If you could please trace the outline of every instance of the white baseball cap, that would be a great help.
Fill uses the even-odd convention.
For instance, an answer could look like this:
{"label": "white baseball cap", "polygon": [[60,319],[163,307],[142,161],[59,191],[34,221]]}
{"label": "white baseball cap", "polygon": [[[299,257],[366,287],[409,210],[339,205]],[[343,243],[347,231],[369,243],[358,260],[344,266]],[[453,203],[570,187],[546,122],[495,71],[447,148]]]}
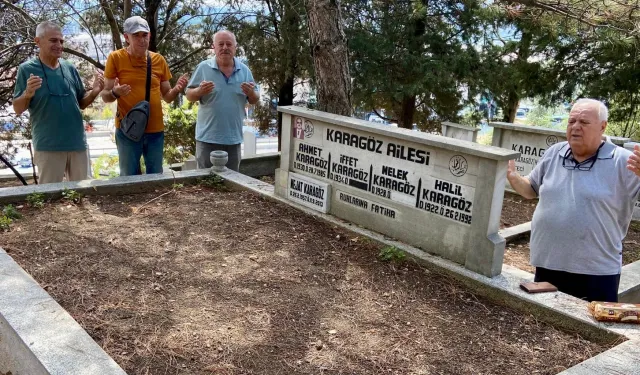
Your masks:
{"label": "white baseball cap", "polygon": [[125,20],[123,27],[125,33],[129,34],[133,34],[137,32],[145,32],[149,33],[150,31],[149,25],[145,19],[139,16],[133,16]]}

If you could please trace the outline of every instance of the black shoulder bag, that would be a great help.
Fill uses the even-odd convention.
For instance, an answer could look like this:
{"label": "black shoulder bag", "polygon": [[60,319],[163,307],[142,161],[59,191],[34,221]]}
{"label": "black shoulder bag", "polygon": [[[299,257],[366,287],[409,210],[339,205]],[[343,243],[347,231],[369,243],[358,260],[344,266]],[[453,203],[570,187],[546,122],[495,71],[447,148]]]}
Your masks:
{"label": "black shoulder bag", "polygon": [[147,61],[146,84],[145,100],[137,103],[120,121],[120,129],[125,136],[134,142],[138,142],[141,140],[147,125],[150,114],[150,103],[151,67],[151,57],[148,51],[147,54]]}

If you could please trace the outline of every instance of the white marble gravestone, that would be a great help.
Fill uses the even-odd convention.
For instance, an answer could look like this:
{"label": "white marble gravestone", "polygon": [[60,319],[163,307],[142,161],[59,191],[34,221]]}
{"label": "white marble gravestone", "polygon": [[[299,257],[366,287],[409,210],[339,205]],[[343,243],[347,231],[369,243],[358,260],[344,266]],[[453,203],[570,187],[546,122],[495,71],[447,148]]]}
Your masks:
{"label": "white marble gravestone", "polygon": [[481,128],[463,125],[449,122],[442,122],[442,135],[446,137],[469,141],[472,142],[476,142],[478,133]]}
{"label": "white marble gravestone", "polygon": [[[309,187],[305,205],[374,230],[464,265],[470,269],[488,276],[495,276],[501,272],[505,241],[498,233],[506,173],[507,161],[518,157],[519,153],[461,140],[375,124],[361,120],[293,106],[277,108],[283,114],[282,145],[280,168],[276,170],[276,194],[303,204],[299,199],[306,183]],[[325,205],[320,203],[320,199],[328,199]],[[326,183],[325,196],[321,194]]]}

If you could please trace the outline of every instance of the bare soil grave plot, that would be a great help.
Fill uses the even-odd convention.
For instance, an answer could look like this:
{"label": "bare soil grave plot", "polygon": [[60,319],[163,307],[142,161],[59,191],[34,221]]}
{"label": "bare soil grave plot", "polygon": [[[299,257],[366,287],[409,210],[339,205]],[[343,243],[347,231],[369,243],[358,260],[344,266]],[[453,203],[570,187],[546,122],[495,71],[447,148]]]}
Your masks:
{"label": "bare soil grave plot", "polygon": [[529,200],[525,199],[519,195],[505,192],[504,197],[500,225],[501,229],[525,223],[531,221],[538,200]]}
{"label": "bare soil grave plot", "polygon": [[[16,178],[14,179],[0,181],[0,189],[2,188],[9,187],[24,186],[21,181]],[[34,182],[30,181],[27,181],[28,184],[32,184]]]}
{"label": "bare soil grave plot", "polygon": [[78,206],[61,201],[51,203],[41,210],[22,208],[24,217],[13,224],[11,231],[0,235],[0,245],[57,300],[128,374],[514,374],[555,374],[603,351],[617,343],[596,344],[475,296],[453,281],[409,262],[384,262],[378,259],[381,245],[318,220],[288,206],[269,201],[247,192],[224,192],[195,186],[146,194],[112,197],[88,197]]}
{"label": "bare soil grave plot", "polygon": [[[527,200],[517,195],[505,192],[501,221],[501,226],[506,227],[515,225],[531,221],[537,202],[536,200]],[[507,244],[505,250],[504,263],[508,264],[529,272],[534,273],[536,268],[531,266],[529,262],[530,257],[529,236]],[[623,241],[623,265],[625,265],[640,260],[640,222],[632,222]]]}

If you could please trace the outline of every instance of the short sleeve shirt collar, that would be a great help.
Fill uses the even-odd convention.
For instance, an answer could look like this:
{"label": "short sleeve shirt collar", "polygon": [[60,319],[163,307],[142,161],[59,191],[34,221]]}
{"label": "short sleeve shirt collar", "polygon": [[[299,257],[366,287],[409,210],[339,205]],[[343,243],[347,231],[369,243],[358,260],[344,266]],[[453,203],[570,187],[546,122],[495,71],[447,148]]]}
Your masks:
{"label": "short sleeve shirt collar", "polygon": [[[219,69],[216,58],[214,57],[210,59],[209,58],[208,64],[210,67],[216,70],[220,70]],[[234,58],[234,72],[240,71],[241,69],[240,61],[235,57]]]}
{"label": "short sleeve shirt collar", "polygon": [[[603,146],[599,150],[597,159],[601,160],[606,159],[611,159],[614,157],[617,147],[615,144],[605,141]],[[568,142],[567,142],[559,148],[557,153],[559,157],[563,158],[566,154],[566,153],[570,146]]]}

